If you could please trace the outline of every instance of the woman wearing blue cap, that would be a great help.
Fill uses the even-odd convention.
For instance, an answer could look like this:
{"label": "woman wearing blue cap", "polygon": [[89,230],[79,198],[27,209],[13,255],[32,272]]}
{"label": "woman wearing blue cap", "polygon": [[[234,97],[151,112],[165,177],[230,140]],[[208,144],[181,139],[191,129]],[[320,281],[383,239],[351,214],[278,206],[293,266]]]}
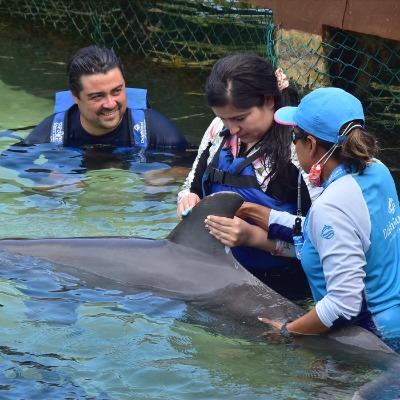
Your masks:
{"label": "woman wearing blue cap", "polygon": [[[374,158],[378,148],[375,138],[364,130],[364,113],[360,101],[350,94],[338,88],[320,88],[305,96],[298,107],[285,107],[278,110],[274,117],[277,123],[293,127],[293,138],[300,163],[313,185],[322,187],[322,193],[314,202],[303,223],[304,242],[298,253],[309,282],[316,305],[313,309],[299,319],[282,324],[265,318],[259,319],[281,330],[281,334],[321,334],[344,324],[354,324],[364,327],[384,339],[400,337],[400,216],[399,201],[394,182],[386,166]],[[279,218],[279,212],[271,211],[270,223]]]}

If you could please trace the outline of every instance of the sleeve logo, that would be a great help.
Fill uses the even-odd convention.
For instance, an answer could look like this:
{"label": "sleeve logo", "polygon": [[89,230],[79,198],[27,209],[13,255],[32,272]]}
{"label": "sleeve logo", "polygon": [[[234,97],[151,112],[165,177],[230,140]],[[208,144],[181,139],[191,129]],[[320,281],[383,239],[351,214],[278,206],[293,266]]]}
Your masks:
{"label": "sleeve logo", "polygon": [[321,232],[321,236],[325,239],[331,239],[334,235],[334,230],[332,226],[328,225],[324,225],[324,226]]}
{"label": "sleeve logo", "polygon": [[394,198],[389,198],[388,207],[388,211],[390,214],[394,214],[395,212],[396,207],[395,202],[393,199]]}

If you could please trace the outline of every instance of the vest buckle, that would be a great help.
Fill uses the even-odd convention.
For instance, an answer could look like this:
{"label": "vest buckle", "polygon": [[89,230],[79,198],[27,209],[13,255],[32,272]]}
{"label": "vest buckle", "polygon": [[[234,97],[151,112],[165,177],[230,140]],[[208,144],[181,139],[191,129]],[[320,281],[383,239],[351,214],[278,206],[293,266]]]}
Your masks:
{"label": "vest buckle", "polygon": [[215,168],[213,171],[212,182],[217,183],[224,184],[225,180],[226,171],[225,171],[218,169]]}

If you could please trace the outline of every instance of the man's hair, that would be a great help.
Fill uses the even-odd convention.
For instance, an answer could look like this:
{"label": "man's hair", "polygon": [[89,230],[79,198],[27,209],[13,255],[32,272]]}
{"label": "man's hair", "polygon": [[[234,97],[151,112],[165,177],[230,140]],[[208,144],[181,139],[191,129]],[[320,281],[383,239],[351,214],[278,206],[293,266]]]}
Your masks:
{"label": "man's hair", "polygon": [[80,79],[83,75],[104,74],[115,68],[119,69],[125,81],[125,73],[123,64],[120,58],[116,55],[112,49],[92,45],[81,49],[70,59],[67,65],[67,72],[70,90],[73,94],[79,98],[79,95],[82,90],[81,79]]}

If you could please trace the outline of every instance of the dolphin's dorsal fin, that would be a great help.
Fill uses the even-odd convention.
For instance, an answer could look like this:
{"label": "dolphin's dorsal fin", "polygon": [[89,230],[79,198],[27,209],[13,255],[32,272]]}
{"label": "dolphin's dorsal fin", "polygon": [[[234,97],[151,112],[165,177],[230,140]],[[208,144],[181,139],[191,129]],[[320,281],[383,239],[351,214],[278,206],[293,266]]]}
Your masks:
{"label": "dolphin's dorsal fin", "polygon": [[232,218],[243,203],[243,199],[238,193],[223,191],[208,196],[203,199],[196,205],[188,216],[184,218],[180,222],[170,233],[166,239],[172,242],[196,249],[208,253],[215,254],[224,251],[224,245],[213,237],[205,227],[205,220],[208,215],[214,215]]}

